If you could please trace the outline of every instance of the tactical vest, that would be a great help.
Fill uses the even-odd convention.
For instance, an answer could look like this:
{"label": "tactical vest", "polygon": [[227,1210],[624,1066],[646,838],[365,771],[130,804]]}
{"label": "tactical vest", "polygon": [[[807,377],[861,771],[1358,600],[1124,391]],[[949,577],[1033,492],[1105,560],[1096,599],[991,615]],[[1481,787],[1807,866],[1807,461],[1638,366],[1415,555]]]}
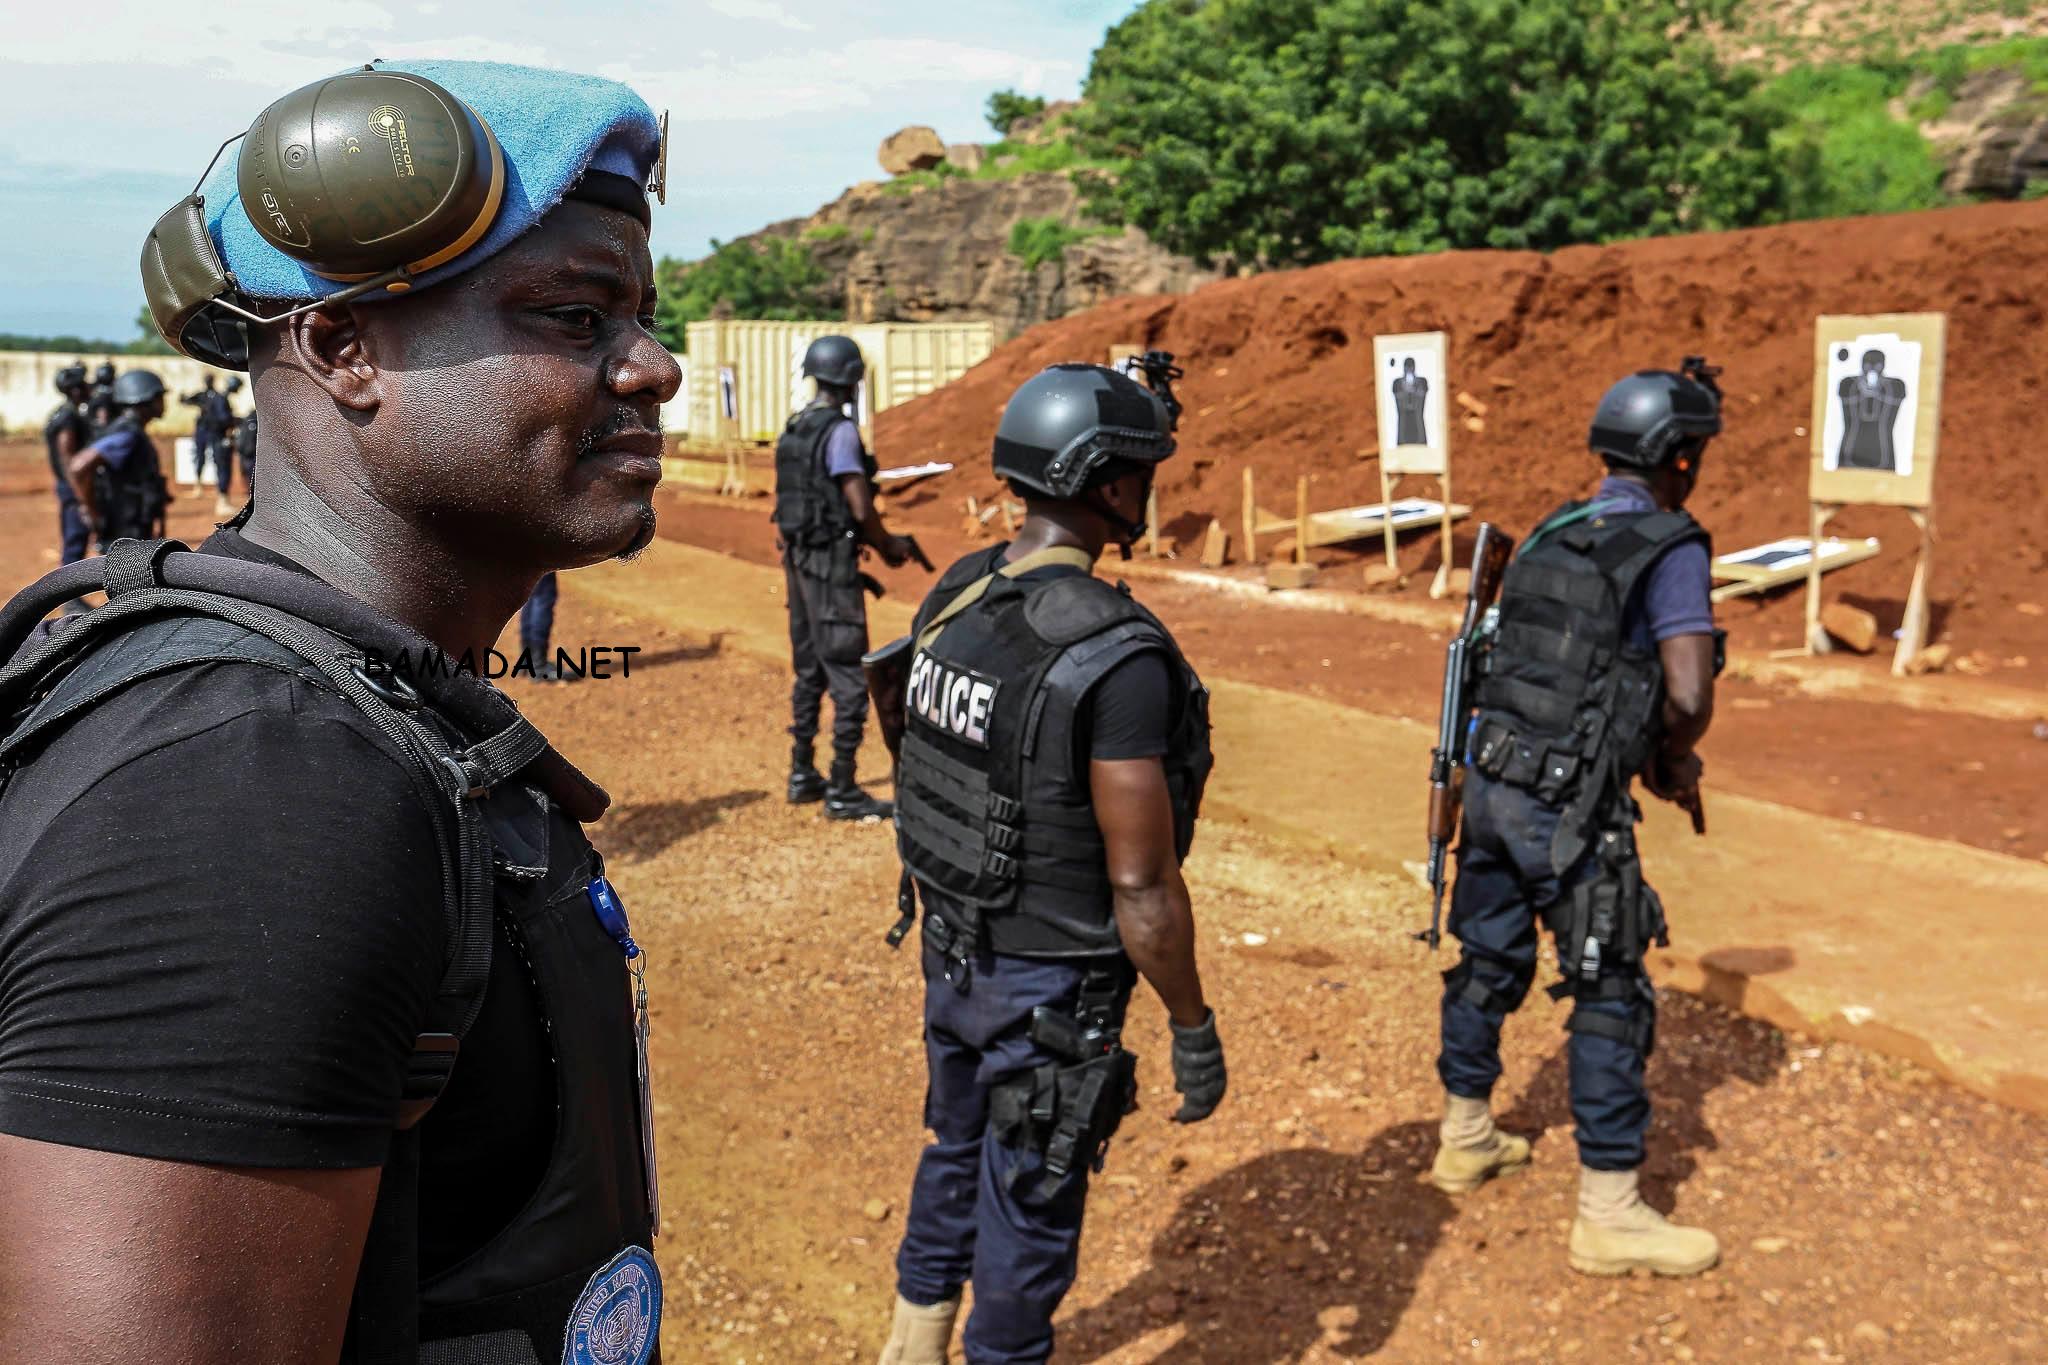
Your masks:
{"label": "tactical vest", "polygon": [[1645,652],[1628,640],[1623,623],[1647,573],[1663,555],[1684,542],[1708,543],[1707,533],[1685,512],[1596,512],[1592,503],[1568,503],[1537,529],[1504,573],[1496,629],[1480,654],[1470,761],[1484,775],[1534,792],[1546,804],[1569,812],[1560,835],[1579,841],[1604,802],[1618,798],[1650,757],[1660,730],[1665,678],[1656,647]]}
{"label": "tactical vest", "polygon": [[[606,797],[564,761],[502,695],[471,677],[402,679],[370,660],[421,656],[425,640],[316,579],[276,566],[183,552],[175,542],[120,541],[100,557],[52,573],[0,610],[0,784],[78,715],[137,678],[226,660],[282,670],[356,705],[414,776],[441,845],[449,961],[411,1061],[353,1295],[343,1365],[537,1365],[594,1360],[639,1365],[656,1359],[661,1287],[650,1252],[655,1220],[642,1135],[633,1018],[622,951],[598,921],[584,893],[603,865],[578,824],[601,814]],[[544,1174],[513,1220],[467,1257],[422,1281],[418,1259],[421,1145],[490,978],[494,929],[513,944],[541,1002],[553,1064],[554,1134]],[[105,587],[108,604],[62,622],[15,655],[51,605]]]}
{"label": "tactical vest", "polygon": [[145,539],[153,535],[169,501],[155,446],[149,439],[141,419],[132,412],[122,414],[101,434],[101,438],[120,430],[134,429],[142,446],[118,470],[104,461],[96,466],[93,475],[99,522],[98,535],[102,545],[121,539]]}
{"label": "tactical vest", "polygon": [[89,422],[75,405],[67,401],[54,408],[47,420],[44,431],[47,458],[60,494],[68,495],[71,487],[67,469],[58,448],[58,438],[68,429],[74,436],[73,454],[82,449],[91,441]]}
{"label": "tactical vest", "polygon": [[955,927],[995,951],[1023,956],[1077,956],[1120,952],[1104,847],[1093,811],[1085,749],[1077,755],[1078,726],[1090,689],[1123,661],[1150,649],[1167,656],[1175,684],[1170,745],[1165,764],[1173,804],[1177,854],[1186,857],[1212,762],[1207,693],[1164,626],[1120,588],[1079,572],[1030,583],[996,575],[973,603],[940,621],[957,597],[1001,568],[1001,545],[968,557],[947,571],[917,614],[897,784],[898,849],[908,871],[943,907],[967,921]]}
{"label": "tactical vest", "polygon": [[[776,497],[772,519],[786,544],[809,549],[856,535],[857,527],[838,482],[826,469],[825,443],[833,427],[847,419],[837,407],[815,402],[793,414],[777,444],[775,453]],[[863,472],[872,487],[878,470],[877,461],[863,449]]]}

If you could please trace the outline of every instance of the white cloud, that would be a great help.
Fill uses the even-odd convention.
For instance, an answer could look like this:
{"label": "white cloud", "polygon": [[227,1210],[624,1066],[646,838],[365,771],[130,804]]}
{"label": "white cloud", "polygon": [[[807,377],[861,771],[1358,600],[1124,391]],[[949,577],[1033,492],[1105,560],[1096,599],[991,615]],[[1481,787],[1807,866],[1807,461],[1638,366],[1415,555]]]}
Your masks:
{"label": "white cloud", "polygon": [[670,108],[678,122],[696,123],[764,120],[871,107],[886,93],[914,101],[918,88],[971,86],[980,91],[1006,86],[1035,89],[1074,84],[1083,70],[1079,61],[1031,56],[986,46],[924,38],[858,38],[842,47],[780,52],[741,59],[721,59],[711,54],[688,68],[660,69],[623,61],[602,66],[599,73],[631,85],[656,106]]}
{"label": "white cloud", "polygon": [[811,31],[815,26],[793,14],[772,0],[705,0],[707,8],[716,13],[735,18],[764,20],[795,31]]}
{"label": "white cloud", "polygon": [[150,221],[196,177],[212,149],[279,94],[368,58],[459,57],[593,71],[628,81],[655,107],[673,110],[672,192],[654,227],[656,253],[696,256],[709,244],[818,207],[855,181],[876,176],[876,143],[903,124],[932,124],[949,140],[990,136],[980,112],[989,91],[1007,86],[1055,97],[1072,96],[1104,28],[1130,11],[1137,0],[869,0],[853,22],[843,0],[647,0],[596,11],[574,0],[366,0],[344,9],[307,11],[260,0],[211,0],[184,8],[156,0],[96,0],[88,30],[63,7],[12,7],[0,32],[0,199],[7,225],[0,237],[0,330],[127,335],[140,297],[134,261]]}

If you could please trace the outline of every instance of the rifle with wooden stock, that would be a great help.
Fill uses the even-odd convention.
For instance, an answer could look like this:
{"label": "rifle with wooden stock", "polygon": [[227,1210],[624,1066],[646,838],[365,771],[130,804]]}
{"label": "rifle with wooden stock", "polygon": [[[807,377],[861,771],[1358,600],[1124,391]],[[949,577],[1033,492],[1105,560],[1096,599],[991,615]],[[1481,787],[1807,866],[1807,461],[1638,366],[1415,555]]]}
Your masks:
{"label": "rifle with wooden stock", "polygon": [[1448,646],[1436,744],[1432,754],[1428,819],[1429,852],[1427,874],[1433,897],[1429,929],[1414,936],[1438,950],[1448,851],[1460,820],[1466,737],[1472,710],[1471,693],[1476,645],[1517,542],[1490,523],[1482,523],[1478,531],[1465,609],[1456,634]]}

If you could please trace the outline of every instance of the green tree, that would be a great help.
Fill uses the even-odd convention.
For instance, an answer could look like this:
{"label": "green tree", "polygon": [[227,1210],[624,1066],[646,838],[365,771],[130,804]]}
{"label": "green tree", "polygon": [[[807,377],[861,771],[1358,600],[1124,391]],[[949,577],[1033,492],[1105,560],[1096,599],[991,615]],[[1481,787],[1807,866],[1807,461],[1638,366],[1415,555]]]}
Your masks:
{"label": "green tree", "polygon": [[1727,0],[1331,0],[1150,0],[1111,30],[1093,59],[1075,129],[1089,154],[1129,164],[1091,182],[1091,206],[1098,219],[1134,222],[1172,249],[1207,260],[1226,254],[1246,264],[1283,267],[1342,257],[1470,247],[1527,248],[1756,224],[1783,218],[1788,190],[1769,143],[1783,116],[1756,95],[1754,75],[1722,65],[1698,31],[1702,21],[1728,13]]}
{"label": "green tree", "polygon": [[1011,124],[1020,118],[1033,116],[1043,112],[1048,102],[1042,97],[1023,95],[1012,89],[995,91],[988,98],[985,108],[987,120],[999,137],[1007,137]]}
{"label": "green tree", "polygon": [[139,308],[135,324],[140,335],[121,349],[128,354],[151,355],[168,355],[176,353],[172,347],[164,341],[156,326],[147,304]]}
{"label": "green tree", "polygon": [[740,318],[800,320],[841,316],[844,306],[831,296],[829,277],[806,244],[779,236],[748,242],[714,243],[711,255],[691,263],[663,257],[656,270],[659,296],[656,331],[671,351],[686,350],[685,325],[729,308],[729,316]]}
{"label": "green tree", "polygon": [[1773,136],[1773,145],[1788,177],[1790,216],[1801,219],[1912,211],[1943,204],[1941,161],[1916,125],[1893,118],[1888,101],[1904,92],[1911,75],[1904,69],[1872,65],[1830,65],[1789,71],[1767,86],[1766,97],[1784,115],[1784,125]]}

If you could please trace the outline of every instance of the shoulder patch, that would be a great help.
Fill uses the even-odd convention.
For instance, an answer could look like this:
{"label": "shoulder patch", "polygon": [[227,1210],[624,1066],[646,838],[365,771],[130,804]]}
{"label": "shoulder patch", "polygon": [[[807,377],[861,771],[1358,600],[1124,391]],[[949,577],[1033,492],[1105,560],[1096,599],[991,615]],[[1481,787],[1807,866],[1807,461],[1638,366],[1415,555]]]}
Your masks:
{"label": "shoulder patch", "polygon": [[630,1245],[595,1273],[579,1295],[569,1315],[561,1365],[646,1365],[656,1348],[662,1303],[662,1287],[658,1269],[649,1251]]}
{"label": "shoulder patch", "polygon": [[1034,593],[1024,608],[1025,619],[1033,632],[1048,643],[1063,646],[1078,642],[1121,622],[1145,618],[1143,612],[1124,590],[1096,577],[1076,574],[1060,577]]}

